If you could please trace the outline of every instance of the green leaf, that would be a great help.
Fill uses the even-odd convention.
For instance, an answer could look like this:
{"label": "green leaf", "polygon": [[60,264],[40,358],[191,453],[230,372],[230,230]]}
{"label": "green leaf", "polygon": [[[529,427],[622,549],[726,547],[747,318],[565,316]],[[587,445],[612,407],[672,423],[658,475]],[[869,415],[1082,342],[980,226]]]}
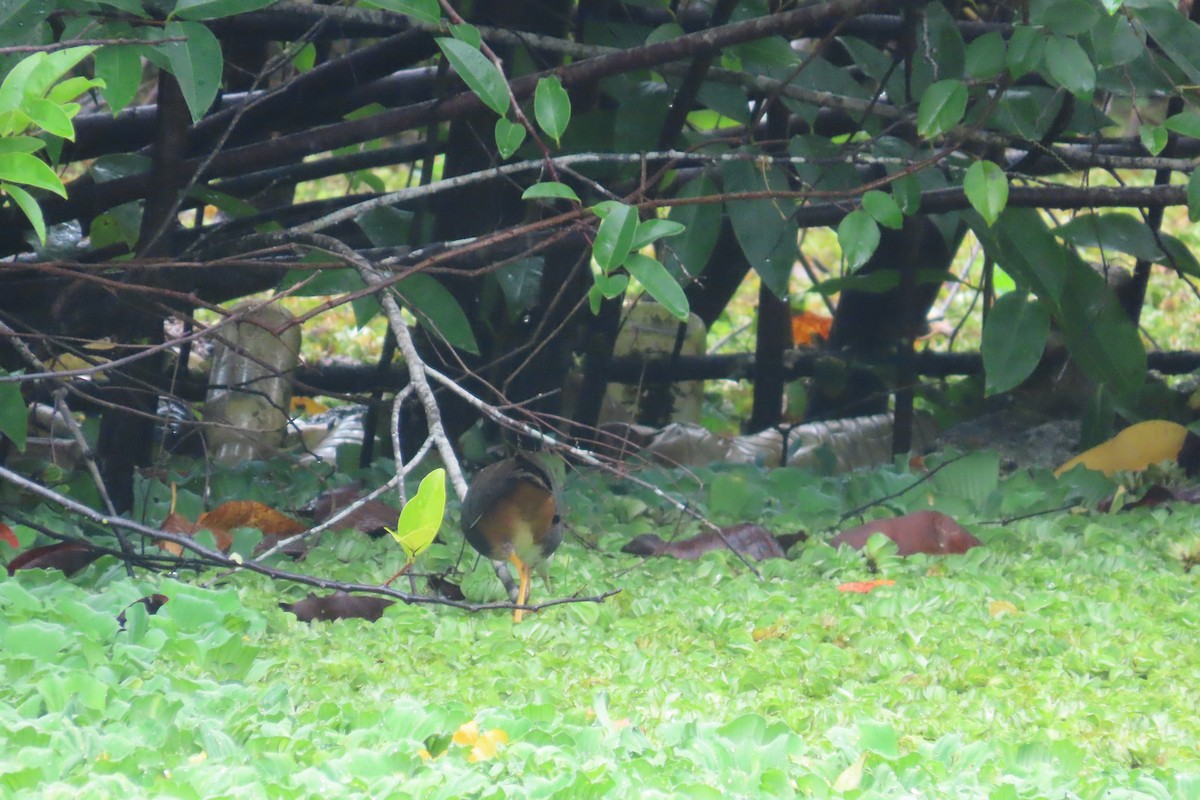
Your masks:
{"label": "green leaf", "polygon": [[79,107],[70,102],[92,88],[104,88],[104,80],[91,79],[80,76],[76,76],[67,79],[53,86],[47,94],[45,99],[62,107],[65,114],[72,118],[78,113]]}
{"label": "green leaf", "polygon": [[1115,295],[1101,276],[1085,264],[1075,251],[1057,242],[1036,210],[1009,207],[991,229],[978,220],[970,222],[973,232],[996,262],[1019,281],[1032,288],[1060,328],[1069,352],[1090,377],[1109,386],[1119,397],[1129,397],[1143,385],[1146,373],[1146,354],[1137,330],[1125,314]]}
{"label": "green leaf", "polygon": [[607,201],[592,208],[603,217],[593,244],[593,257],[606,274],[621,266],[631,249],[639,224],[638,214],[636,208],[614,201]]}
{"label": "green leaf", "polygon": [[864,211],[856,210],[847,215],[837,227],[837,237],[849,270],[856,269],[865,263],[874,253],[880,241],[880,231],[874,219]]}
{"label": "green leaf", "polygon": [[0,112],[14,111],[20,108],[24,101],[26,93],[26,85],[32,74],[45,59],[47,54],[39,52],[20,60],[9,72],[0,83]]}
{"label": "green leaf", "polygon": [[355,222],[375,247],[395,247],[410,244],[412,240],[412,225],[414,212],[387,206],[383,206],[371,209],[355,217]]}
{"label": "green leaf", "polygon": [[1056,35],[1047,43],[1044,55],[1049,74],[1055,83],[1081,98],[1089,98],[1095,89],[1096,75],[1095,68],[1088,54],[1074,38]]}
{"label": "green leaf", "polygon": [[537,302],[544,270],[544,259],[540,257],[530,257],[503,265],[494,272],[495,278],[504,296],[510,320],[515,320]]}
{"label": "green leaf", "polygon": [[1163,127],[1170,131],[1194,138],[1200,138],[1200,112],[1186,111],[1167,118],[1163,123]]}
{"label": "green leaf", "polygon": [[36,99],[28,102],[24,109],[29,116],[33,123],[48,133],[70,140],[74,140],[74,129],[71,119],[60,105],[44,99]]}
{"label": "green leaf", "polygon": [[[727,202],[726,207],[738,242],[747,259],[763,281],[778,297],[785,297],[788,293],[789,279],[796,260],[798,229],[792,214],[794,207],[793,200],[760,199]],[[723,163],[721,168],[726,193],[740,193],[789,190],[787,175],[777,166],[765,166],[754,161],[738,160]]]}
{"label": "green leaf", "polygon": [[651,296],[674,316],[682,321],[687,321],[690,311],[688,301],[683,289],[660,262],[635,252],[630,254],[624,262],[624,266],[629,272],[645,289]]}
{"label": "green leaf", "polygon": [[1002,34],[997,31],[991,31],[975,39],[966,47],[965,58],[965,68],[968,75],[974,78],[985,80],[989,80],[996,77],[1004,69],[1006,61],[1006,45]]}
{"label": "green leaf", "polygon": [[1150,124],[1143,124],[1139,130],[1140,139],[1143,145],[1151,155],[1157,156],[1166,146],[1168,142],[1168,132],[1164,127]]}
{"label": "green leaf", "polygon": [[892,195],[904,214],[909,215],[915,214],[920,208],[922,189],[919,178],[915,175],[909,174],[892,181],[891,186]]}
{"label": "green leaf", "polygon": [[190,20],[205,20],[226,17],[258,10],[270,5],[277,0],[176,0],[173,15],[181,19]]}
{"label": "green leaf", "polygon": [[475,355],[481,354],[468,318],[454,296],[433,277],[419,273],[405,278],[395,285],[395,289],[404,304],[417,319],[419,323],[433,335],[442,337],[452,346]]}
{"label": "green leaf", "polygon": [[865,193],[862,198],[862,207],[876,222],[889,228],[898,229],[903,226],[903,213],[897,203],[889,194],[876,190],[872,190]]}
{"label": "green leaf", "polygon": [[1153,233],[1143,220],[1128,213],[1108,213],[1104,214],[1086,213],[1077,216],[1067,223],[1052,230],[1053,235],[1077,246],[1097,248],[1106,251],[1118,251],[1152,262],[1161,262],[1167,257],[1156,241]]}
{"label": "green leaf", "polygon": [[97,49],[97,46],[80,46],[45,54],[45,58],[40,60],[29,75],[23,89],[26,98],[44,98],[50,91],[52,86],[77,65],[81,61]]}
{"label": "green leaf", "polygon": [[1010,77],[1017,80],[1030,72],[1035,72],[1041,62],[1045,46],[1045,34],[1040,29],[1025,25],[1014,25],[1012,33],[1009,39],[1006,58]]}
{"label": "green leaf", "polygon": [[425,22],[436,23],[440,21],[440,8],[437,0],[372,0],[358,4],[365,7],[377,7],[400,14],[404,14]]}
{"label": "green leaf", "polygon": [[38,158],[30,154],[19,152],[0,153],[0,181],[22,184],[48,190],[66,198],[67,194],[61,181],[51,168]]}
{"label": "green leaf", "polygon": [[989,313],[983,330],[981,347],[986,381],[986,397],[1008,391],[1022,383],[1033,372],[1040,360],[1049,335],[1050,319],[1040,302],[1019,292],[1011,292],[998,298]]}
{"label": "green leaf", "polygon": [[522,125],[511,122],[503,117],[499,117],[495,125],[494,136],[498,151],[502,158],[506,159],[512,156],[523,142],[526,136],[526,130]]}
{"label": "green leaf", "polygon": [[977,161],[967,170],[963,185],[967,199],[989,226],[994,223],[1006,206],[1009,189],[1007,179],[1002,169],[991,161]]}
{"label": "green leaf", "polygon": [[426,549],[431,545],[441,526],[444,516],[446,495],[445,484],[445,469],[436,468],[423,478],[416,494],[405,505],[400,514],[396,530],[386,529],[404,550],[407,562],[411,563]]}
{"label": "green leaf", "polygon": [[482,35],[479,29],[475,26],[468,23],[450,24],[450,29],[454,38],[465,43],[476,50],[480,50],[482,45]]}
{"label": "green leaf", "polygon": [[[19,451],[24,452],[26,443],[28,427],[28,413],[18,382],[5,382],[0,384],[0,433],[8,437],[16,446]],[[12,374],[0,369],[0,375],[7,376]]]}
{"label": "green leaf", "polygon": [[568,126],[571,115],[571,102],[568,94],[556,76],[540,78],[536,86],[534,104],[535,116],[539,125],[557,144]]}
{"label": "green leaf", "polygon": [[0,183],[0,191],[10,196],[29,220],[34,229],[40,244],[45,245],[46,239],[46,227],[40,207],[34,197],[24,189],[9,183]]}
{"label": "green leaf", "polygon": [[575,202],[581,202],[574,190],[568,185],[557,182],[541,182],[528,187],[522,194],[521,199],[525,200],[542,198],[555,199],[566,199]]}
{"label": "green leaf", "polygon": [[594,288],[597,288],[601,296],[606,299],[612,299],[621,295],[628,288],[629,277],[623,274],[607,275],[597,272],[594,276]]}
{"label": "green leaf", "polygon": [[1159,232],[1159,239],[1166,255],[1161,263],[1193,277],[1200,278],[1200,263],[1192,252],[1190,248],[1179,239],[1169,234]]}
{"label": "green leaf", "polygon": [[194,122],[202,118],[212,104],[220,85],[223,67],[222,51],[217,39],[205,25],[191,21],[179,22],[173,21],[166,24],[162,34],[167,38],[184,38],[185,41],[165,43],[156,47],[168,60],[172,74],[176,77]]}
{"label": "green leaf", "polygon": [[675,221],[653,218],[639,223],[634,238],[631,250],[636,251],[661,238],[675,236],[683,233],[685,229],[683,225]]}
{"label": "green leaf", "polygon": [[490,108],[503,118],[507,112],[510,104],[508,88],[503,75],[489,59],[477,48],[457,39],[443,37],[435,39],[438,45],[454,69],[472,91]]}
{"label": "green leaf", "polygon": [[1182,70],[1192,84],[1200,83],[1200,27],[1181,16],[1175,5],[1167,3],[1130,4],[1133,18],[1141,22],[1158,47]]}
{"label": "green leaf", "polygon": [[943,80],[932,84],[923,95],[918,107],[917,118],[918,134],[925,138],[933,138],[947,131],[959,122],[964,115],[968,98],[968,92],[965,84],[957,80]]}
{"label": "green leaf", "polygon": [[1195,222],[1200,221],[1200,170],[1193,170],[1189,177],[1186,190],[1188,217],[1191,222]]}
{"label": "green leaf", "polygon": [[898,737],[894,728],[890,725],[881,723],[859,722],[858,727],[860,734],[860,746],[866,750],[870,750],[887,759],[894,759],[900,756]]}
{"label": "green leaf", "polygon": [[33,153],[45,147],[45,142],[41,139],[30,136],[12,136],[14,137],[0,138],[0,153],[18,152],[25,153]]}
{"label": "green leaf", "polygon": [[[722,225],[722,207],[720,203],[697,203],[699,204],[674,206],[669,211],[669,219],[686,227],[687,235],[663,244],[664,264],[672,274],[697,276],[703,272],[718,238]],[[711,180],[705,175],[689,182],[676,195],[681,198],[691,198],[716,195],[716,189]]]}

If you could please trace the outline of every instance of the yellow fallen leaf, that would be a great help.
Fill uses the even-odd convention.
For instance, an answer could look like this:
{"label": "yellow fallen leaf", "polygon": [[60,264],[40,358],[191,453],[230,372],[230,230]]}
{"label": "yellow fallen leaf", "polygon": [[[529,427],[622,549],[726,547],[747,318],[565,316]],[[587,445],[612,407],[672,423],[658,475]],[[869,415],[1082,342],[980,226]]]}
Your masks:
{"label": "yellow fallen leaf", "polygon": [[1006,614],[1018,614],[1018,609],[1012,602],[1004,600],[996,600],[989,603],[989,612],[992,617],[997,617]]}
{"label": "yellow fallen leaf", "polygon": [[1101,472],[1109,476],[1118,471],[1141,471],[1153,464],[1165,461],[1176,461],[1190,431],[1183,426],[1166,420],[1151,420],[1129,426],[1107,441],[1088,450],[1063,464],[1055,472],[1056,477],[1080,465]]}
{"label": "yellow fallen leaf", "polygon": [[473,763],[488,760],[495,757],[500,746],[508,742],[507,734],[503,730],[497,729],[492,729],[479,736],[477,741],[468,757],[468,761]]}
{"label": "yellow fallen leaf", "polygon": [[479,737],[478,723],[473,720],[464,724],[453,734],[452,741],[455,744],[467,746],[475,744]]}

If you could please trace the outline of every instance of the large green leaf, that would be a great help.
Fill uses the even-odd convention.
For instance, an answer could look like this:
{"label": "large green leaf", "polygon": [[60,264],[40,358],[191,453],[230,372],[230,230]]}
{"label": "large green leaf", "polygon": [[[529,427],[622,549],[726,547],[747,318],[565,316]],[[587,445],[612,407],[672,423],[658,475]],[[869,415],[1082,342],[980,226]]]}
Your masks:
{"label": "large green leaf", "polygon": [[639,223],[637,209],[617,201],[606,201],[592,208],[602,218],[593,245],[593,257],[605,273],[611,272],[624,262],[632,247]]}
{"label": "large green leaf", "polygon": [[193,121],[198,121],[207,111],[212,104],[219,88],[223,69],[223,58],[219,42],[207,27],[201,23],[189,21],[167,23],[162,34],[168,38],[181,38],[185,41],[169,42],[156,47],[166,58],[183,94]]}
{"label": "large green leaf", "polygon": [[1082,97],[1090,97],[1095,88],[1096,72],[1089,56],[1075,39],[1063,36],[1056,36],[1046,45],[1045,60],[1048,71],[1054,82],[1076,95]]}
{"label": "large green leaf", "polygon": [[1142,22],[1146,30],[1160,48],[1185,74],[1192,84],[1200,83],[1200,28],[1178,12],[1174,4],[1162,3],[1148,3],[1138,8],[1139,4],[1130,6],[1134,18]]}
{"label": "large green leaf", "polygon": [[[662,244],[664,266],[677,278],[684,275],[698,276],[705,268],[720,233],[722,222],[722,206],[718,203],[702,203],[693,205],[675,206],[669,210],[669,219],[685,226],[685,234]],[[696,198],[716,195],[716,188],[706,175],[685,184],[678,194],[678,198]]]}
{"label": "large green leaf", "polygon": [[1073,358],[1090,377],[1109,386],[1118,396],[1127,396],[1138,390],[1146,378],[1146,354],[1138,333],[1103,278],[1088,266],[1073,249],[1065,247],[1056,240],[1037,211],[1009,207],[990,229],[977,217],[968,216],[973,231],[997,264],[1020,282],[1034,290],[1062,331],[1063,338]]}
{"label": "large green leaf", "polygon": [[442,337],[452,346],[478,356],[480,351],[466,314],[453,295],[431,276],[418,273],[399,281],[395,288],[405,306],[432,335]]}
{"label": "large green leaf", "polygon": [[37,157],[23,152],[0,153],[0,180],[45,189],[66,198],[67,194],[61,181],[53,170]]}
{"label": "large green leaf", "polygon": [[24,87],[26,98],[44,98],[53,85],[57,82],[81,61],[97,49],[95,46],[80,46],[45,54],[45,58],[39,60],[35,68],[29,75]]}
{"label": "large green leaf", "polygon": [[269,6],[277,0],[177,0],[174,11],[174,16],[187,20],[203,20],[220,18],[253,11]]}
{"label": "large green leaf", "polygon": [[1023,382],[1035,369],[1043,354],[1049,333],[1050,319],[1040,302],[1020,292],[1011,292],[999,297],[989,313],[983,330],[981,348],[986,381],[986,396],[1008,391]]}
{"label": "large green leaf", "polygon": [[0,194],[8,194],[22,211],[29,220],[40,243],[44,245],[46,241],[46,228],[43,215],[37,201],[28,191],[10,183],[0,182]]}
{"label": "large green leaf", "polygon": [[[726,204],[736,237],[747,259],[763,281],[777,296],[784,297],[788,292],[788,281],[797,256],[798,228],[792,216],[793,201],[772,199],[730,201]],[[786,191],[789,187],[786,175],[776,166],[763,166],[754,161],[738,160],[723,163],[722,170],[726,193],[738,193],[772,191]]]}
{"label": "large green leaf", "polygon": [[624,266],[652,297],[678,319],[686,321],[689,315],[689,304],[683,289],[660,262],[639,253],[631,253],[625,261]]}
{"label": "large green leaf", "polygon": [[968,98],[967,87],[960,80],[943,80],[932,84],[921,97],[917,114],[917,126],[919,135],[926,138],[933,138],[947,131],[961,120],[965,111]]}
{"label": "large green leaf", "polygon": [[496,67],[478,48],[457,39],[445,37],[436,39],[437,44],[455,70],[471,90],[489,107],[503,118],[511,104],[506,82],[502,74]]}
{"label": "large green leaf", "polygon": [[1053,235],[1077,246],[1097,248],[1106,251],[1119,251],[1152,262],[1164,261],[1166,255],[1156,241],[1154,235],[1145,222],[1128,213],[1110,213],[1104,214],[1088,213],[1079,215],[1065,224],[1053,229]]}
{"label": "large green leaf", "polygon": [[435,23],[440,20],[440,8],[437,0],[373,0],[360,4],[366,7],[376,7],[407,15],[423,21]]}

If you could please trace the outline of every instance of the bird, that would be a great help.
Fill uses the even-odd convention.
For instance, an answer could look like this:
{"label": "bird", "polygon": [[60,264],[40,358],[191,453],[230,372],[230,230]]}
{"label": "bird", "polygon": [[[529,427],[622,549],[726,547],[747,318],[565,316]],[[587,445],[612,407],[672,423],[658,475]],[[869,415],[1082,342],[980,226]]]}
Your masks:
{"label": "bird", "polygon": [[[515,456],[501,460],[482,469],[471,483],[462,504],[461,525],[467,542],[481,554],[499,565],[509,561],[516,567],[519,577],[519,586],[514,601],[517,606],[524,605],[528,597],[531,570],[547,562],[561,543],[563,530],[557,484],[549,469],[533,453],[519,452]],[[523,617],[523,609],[513,609],[513,623],[520,623]]]}

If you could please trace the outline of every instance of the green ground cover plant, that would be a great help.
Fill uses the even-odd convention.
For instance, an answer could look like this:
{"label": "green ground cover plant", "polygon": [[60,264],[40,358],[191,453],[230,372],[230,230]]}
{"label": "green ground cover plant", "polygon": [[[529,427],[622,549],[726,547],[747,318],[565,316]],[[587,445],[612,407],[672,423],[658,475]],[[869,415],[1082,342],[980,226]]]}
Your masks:
{"label": "green ground cover plant", "polygon": [[[68,581],[59,572],[25,571],[0,579],[0,796],[75,797],[693,797],[1200,798],[1196,573],[1179,554],[1195,546],[1200,511],[1185,505],[1103,514],[1097,511],[1056,512],[1002,524],[984,524],[1103,494],[1109,486],[1041,472],[987,480],[987,470],[947,470],[886,504],[890,513],[935,505],[967,524],[986,545],[962,556],[898,558],[890,543],[858,552],[831,549],[822,541],[844,511],[914,484],[907,468],[886,468],[835,479],[797,470],[703,470],[710,491],[693,498],[720,522],[755,518],[782,534],[804,528],[814,535],[780,559],[758,563],[761,579],[726,551],[691,562],[623,556],[618,547],[639,532],[669,533],[676,524],[647,491],[594,476],[573,474],[566,485],[570,534],[551,569],[554,596],[624,590],[604,603],[548,608],[514,627],[506,610],[472,614],[449,608],[393,605],[380,620],[305,624],[277,606],[305,590],[242,574],[202,587],[199,580],[149,576],[132,581],[107,557]],[[326,537],[299,568],[336,578],[382,582],[405,560],[395,542],[347,534]],[[502,590],[486,565],[464,560],[464,590],[471,600],[501,599]],[[432,571],[455,561],[462,542],[450,524],[418,565]],[[896,581],[865,595],[839,592],[840,583],[882,578]],[[663,487],[685,492],[695,479],[667,471],[648,476]],[[153,617],[133,601],[154,592],[171,598]]]}

